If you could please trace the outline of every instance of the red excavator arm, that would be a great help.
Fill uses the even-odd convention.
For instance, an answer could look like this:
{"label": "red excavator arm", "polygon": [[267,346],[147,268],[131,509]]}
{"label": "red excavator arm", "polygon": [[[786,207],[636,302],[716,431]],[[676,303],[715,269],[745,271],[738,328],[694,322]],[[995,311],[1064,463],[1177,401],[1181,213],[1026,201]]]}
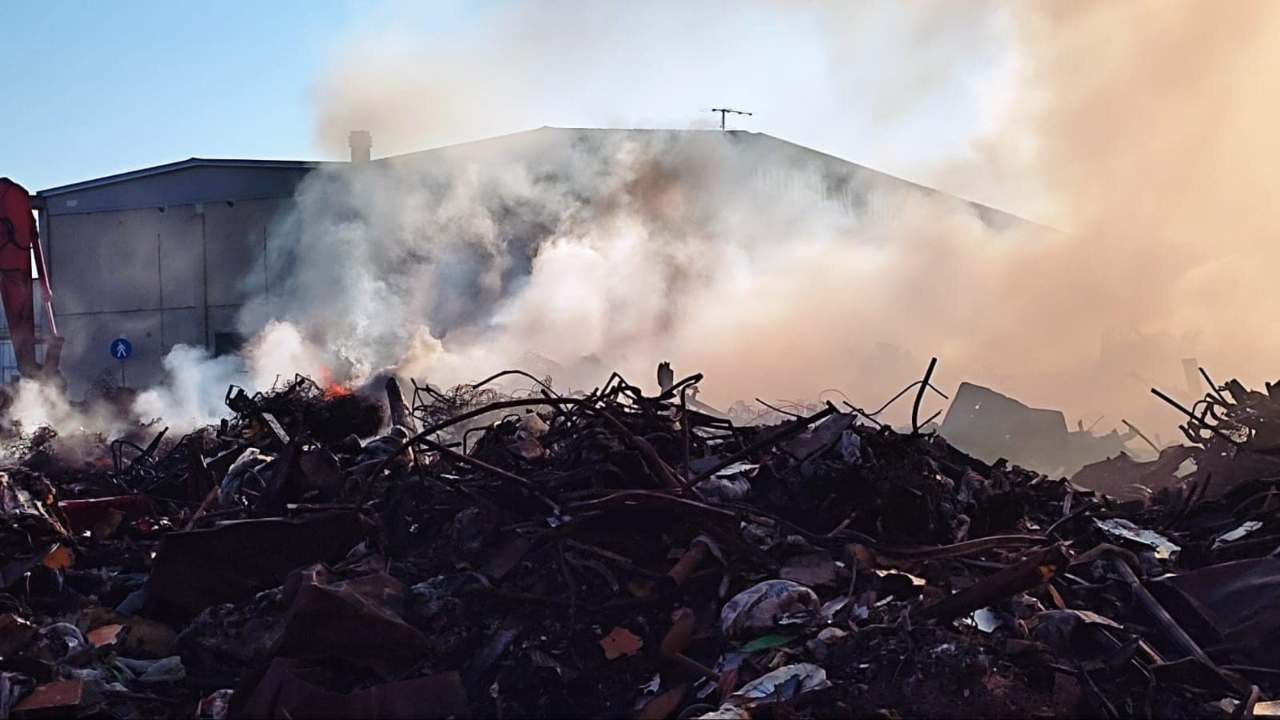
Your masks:
{"label": "red excavator arm", "polygon": [[[29,195],[23,187],[7,178],[0,178],[0,293],[20,375],[31,378],[43,376],[57,377],[63,338],[58,334],[51,303],[52,294],[43,252],[34,219]],[[41,285],[43,309],[47,314],[50,333],[43,366],[36,361],[35,318],[32,272],[33,257]]]}

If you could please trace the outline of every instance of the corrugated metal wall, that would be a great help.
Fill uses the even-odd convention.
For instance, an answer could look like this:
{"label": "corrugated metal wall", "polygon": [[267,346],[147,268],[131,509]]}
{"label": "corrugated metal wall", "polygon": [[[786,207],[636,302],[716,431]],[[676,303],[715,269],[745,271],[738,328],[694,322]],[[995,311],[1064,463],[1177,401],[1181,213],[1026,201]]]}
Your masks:
{"label": "corrugated metal wall", "polygon": [[292,200],[270,199],[178,205],[165,207],[46,216],[50,270],[60,331],[66,339],[62,367],[72,396],[83,396],[97,381],[120,383],[120,365],[107,351],[113,338],[126,337],[133,345],[133,356],[125,362],[124,382],[136,388],[158,381],[163,375],[162,359],[176,343],[212,348],[215,334],[236,331],[236,315],[246,299],[265,290],[264,253],[270,242],[272,221]]}

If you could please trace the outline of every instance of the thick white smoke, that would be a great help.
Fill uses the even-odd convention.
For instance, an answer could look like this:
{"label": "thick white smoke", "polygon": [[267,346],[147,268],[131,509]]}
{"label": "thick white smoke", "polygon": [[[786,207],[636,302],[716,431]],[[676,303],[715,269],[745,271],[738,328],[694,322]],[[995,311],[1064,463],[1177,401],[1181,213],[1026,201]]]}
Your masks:
{"label": "thick white smoke", "polygon": [[115,434],[125,427],[120,417],[105,406],[79,407],[73,406],[59,389],[51,385],[28,379],[22,379],[16,384],[12,403],[8,409],[8,415],[18,422],[23,430],[29,432],[41,426],[51,427],[63,433],[83,431]]}
{"label": "thick white smoke", "polygon": [[250,392],[269,389],[282,381],[287,382],[298,373],[320,380],[328,367],[319,363],[320,351],[309,343],[293,324],[271,321],[257,333],[241,355],[212,356],[206,349],[182,345],[175,346],[163,359],[165,378],[163,382],[140,393],[133,403],[132,411],[136,419],[144,422],[157,419],[174,428],[187,430],[215,422],[230,413],[225,404],[225,393],[231,384],[240,385]]}
{"label": "thick white smoke", "polygon": [[687,126],[696,110],[728,102],[759,112],[750,125],[881,168],[913,170],[1001,207],[1042,209],[1065,233],[993,229],[963,203],[943,196],[843,185],[825,170],[723,135],[529,136],[421,158],[316,172],[299,191],[297,209],[272,236],[295,238],[274,294],[246,308],[245,329],[258,332],[270,318],[287,324],[310,348],[290,361],[354,379],[388,366],[442,385],[511,365],[543,364],[565,385],[594,385],[612,368],[647,383],[659,358],[708,374],[705,399],[723,403],[740,397],[805,398],[833,385],[869,405],[917,377],[931,354],[941,357],[940,384],[972,380],[1089,421],[1105,414],[1104,431],[1124,416],[1166,436],[1177,416],[1146,394],[1149,386],[1182,387],[1181,358],[1197,356],[1221,376],[1240,375],[1256,385],[1280,360],[1270,327],[1278,310],[1268,271],[1275,253],[1267,229],[1274,84],[1259,68],[1275,65],[1277,13],[1270,4],[1242,2],[1226,8],[1176,1],[983,3],[958,14],[950,3],[747,3],[659,3],[623,7],[571,2],[505,4],[462,33],[414,41],[421,27],[396,13],[380,14],[345,43],[317,88],[319,133],[336,146],[350,128],[372,129],[378,152],[404,151],[538,125]]}
{"label": "thick white smoke", "polygon": [[205,349],[178,344],[162,359],[166,378],[165,384],[142,391],[134,402],[133,411],[142,419],[159,419],[181,428],[188,428],[212,422],[222,415],[224,408],[218,388],[224,389],[231,383],[238,381],[243,372],[241,359],[234,356],[211,357]]}
{"label": "thick white smoke", "polygon": [[474,147],[368,165],[340,166],[314,174],[299,190],[297,211],[286,220],[295,244],[284,275],[270,284],[283,290],[246,309],[245,318],[278,317],[307,337],[319,354],[304,361],[356,380],[385,367],[439,384],[461,382],[507,367],[537,364],[563,387],[593,387],[615,369],[649,386],[657,360],[668,359],[683,371],[707,371],[706,400],[725,404],[754,396],[808,398],[836,386],[871,404],[917,376],[932,351],[947,357],[954,376],[983,366],[1009,327],[989,322],[1006,313],[1006,301],[978,291],[1051,234],[1033,223],[991,224],[971,204],[894,181],[767,138],[706,131],[617,133],[545,131]]}

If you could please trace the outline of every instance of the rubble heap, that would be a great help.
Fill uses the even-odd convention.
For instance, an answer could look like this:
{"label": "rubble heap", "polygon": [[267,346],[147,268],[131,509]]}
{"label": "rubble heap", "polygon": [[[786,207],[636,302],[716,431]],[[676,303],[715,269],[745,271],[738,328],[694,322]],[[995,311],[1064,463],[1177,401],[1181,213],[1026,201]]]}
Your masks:
{"label": "rubble heap", "polygon": [[592,393],[565,397],[537,378],[523,395],[498,392],[493,378],[447,391],[415,385],[408,401],[393,378],[375,394],[335,394],[302,377],[269,393],[227,392],[234,418],[174,440],[162,431],[111,443],[109,461],[67,464],[50,451],[52,432],[30,440],[30,451],[0,476],[0,717],[482,717],[569,716],[665,718],[1056,716],[1263,717],[1276,714],[1280,680],[1280,520],[1280,397],[1228,384],[1188,411],[1187,446],[1167,449],[1151,464],[1120,457],[1081,470],[1125,489],[1140,483],[1148,490],[1125,500],[1006,464],[979,462],[922,429],[898,433],[851,406],[826,405],[771,426],[737,426],[688,401],[701,376],[669,381],[655,398],[616,375]]}

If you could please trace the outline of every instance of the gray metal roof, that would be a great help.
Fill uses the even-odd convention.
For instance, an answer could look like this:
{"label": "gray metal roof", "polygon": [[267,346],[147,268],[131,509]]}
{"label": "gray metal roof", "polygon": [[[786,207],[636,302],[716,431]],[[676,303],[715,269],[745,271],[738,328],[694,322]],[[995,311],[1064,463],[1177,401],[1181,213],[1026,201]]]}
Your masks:
{"label": "gray metal roof", "polygon": [[329,163],[318,161],[233,159],[213,159],[192,157],[185,160],[139,169],[41,190],[35,193],[40,196],[52,196],[151,176],[194,167],[218,167],[280,169],[312,169]]}
{"label": "gray metal roof", "polygon": [[870,187],[893,187],[931,195],[953,198],[969,206],[985,225],[995,230],[1028,225],[1046,227],[1014,214],[884,172],[765,133],[737,130],[701,129],[614,129],[558,127],[544,127],[473,141],[376,159],[374,163],[403,164],[455,157],[536,157],[543,152],[542,162],[546,161],[546,153],[556,153],[567,144],[582,141],[602,142],[613,137],[672,136],[689,148],[696,148],[701,144],[725,140],[734,145],[752,148],[763,166],[775,159],[781,167],[802,158],[834,177],[842,177],[856,187],[854,194],[864,194]]}
{"label": "gray metal roof", "polygon": [[51,216],[164,207],[207,202],[228,202],[271,199],[286,200],[293,197],[299,183],[313,170],[328,163],[297,161],[191,158],[185,160],[38,191],[36,198]]}
{"label": "gray metal roof", "polygon": [[[189,158],[189,159],[41,190],[36,195],[45,199],[51,214],[68,214],[213,201],[291,197],[298,182],[313,169],[345,162],[313,161]],[[500,158],[511,155],[532,157],[542,153],[559,154],[560,142],[597,142],[612,136],[666,134],[696,144],[722,139],[759,149],[762,158],[776,157],[781,163],[802,155],[828,171],[851,180],[865,189],[874,186],[890,186],[953,197],[957,196],[766,134],[746,131],[565,128],[546,127],[376,159],[373,164],[404,164],[454,156]],[[970,206],[988,227],[998,228],[1035,223],[993,207],[956,197]],[[174,178],[160,181],[156,175],[176,174]]]}

